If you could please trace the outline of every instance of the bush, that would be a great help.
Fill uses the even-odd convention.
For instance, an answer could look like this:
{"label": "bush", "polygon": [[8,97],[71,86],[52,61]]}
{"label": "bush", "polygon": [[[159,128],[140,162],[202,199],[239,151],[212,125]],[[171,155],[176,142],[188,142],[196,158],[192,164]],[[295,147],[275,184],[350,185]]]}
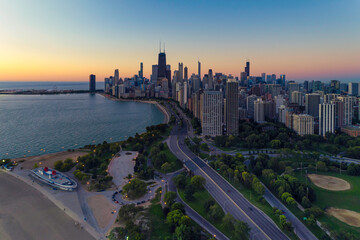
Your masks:
{"label": "bush", "polygon": [[146,193],[147,189],[146,183],[143,181],[136,178],[132,180],[127,184],[123,187],[123,191],[130,199],[134,199],[138,198],[142,196]]}

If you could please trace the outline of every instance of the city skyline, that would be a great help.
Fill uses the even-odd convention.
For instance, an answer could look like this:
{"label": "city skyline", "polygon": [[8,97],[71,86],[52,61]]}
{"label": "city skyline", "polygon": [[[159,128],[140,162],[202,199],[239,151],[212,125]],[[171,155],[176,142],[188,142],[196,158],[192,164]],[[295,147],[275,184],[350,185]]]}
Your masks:
{"label": "city skyline", "polygon": [[99,80],[109,76],[118,68],[120,77],[131,77],[138,73],[140,61],[144,63],[144,76],[150,78],[152,65],[157,63],[158,45],[160,40],[166,44],[167,62],[175,69],[180,61],[188,68],[189,75],[197,72],[197,60],[201,62],[202,73],[211,70],[237,76],[243,71],[246,60],[251,62],[251,75],[272,74],[286,74],[287,79],[296,81],[311,80],[329,81],[335,79],[345,82],[359,81],[360,75],[359,65],[360,61],[359,50],[360,31],[356,29],[360,22],[360,17],[357,13],[360,3],[353,0],[339,2],[335,1],[305,1],[293,3],[257,1],[252,3],[241,1],[228,1],[225,6],[218,1],[176,1],[168,2],[158,1],[135,3],[128,1],[119,2],[111,1],[103,3],[93,1],[63,2],[19,1],[2,1],[0,25],[6,37],[0,39],[2,54],[0,58],[0,81],[87,81],[89,72],[94,73]]}

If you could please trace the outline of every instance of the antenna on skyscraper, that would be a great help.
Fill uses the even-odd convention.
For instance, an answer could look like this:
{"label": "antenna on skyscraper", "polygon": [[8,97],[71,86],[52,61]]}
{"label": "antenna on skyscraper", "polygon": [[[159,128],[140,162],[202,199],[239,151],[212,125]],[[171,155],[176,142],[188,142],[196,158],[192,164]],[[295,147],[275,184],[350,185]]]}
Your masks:
{"label": "antenna on skyscraper", "polygon": [[165,52],[165,41],[164,43],[164,54]]}
{"label": "antenna on skyscraper", "polygon": [[159,41],[159,51],[161,54],[161,41]]}

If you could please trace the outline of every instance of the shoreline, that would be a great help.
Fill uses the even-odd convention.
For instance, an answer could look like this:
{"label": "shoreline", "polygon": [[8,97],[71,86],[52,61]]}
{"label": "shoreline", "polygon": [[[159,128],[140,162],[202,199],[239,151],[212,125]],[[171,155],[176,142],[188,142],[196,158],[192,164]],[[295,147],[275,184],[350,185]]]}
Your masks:
{"label": "shoreline", "polygon": [[164,123],[166,124],[169,123],[170,118],[169,114],[163,106],[156,101],[152,100],[133,99],[120,99],[104,93],[102,92],[98,94],[108,99],[113,101],[126,102],[135,102],[144,103],[153,104],[164,114],[165,118],[163,122]]}

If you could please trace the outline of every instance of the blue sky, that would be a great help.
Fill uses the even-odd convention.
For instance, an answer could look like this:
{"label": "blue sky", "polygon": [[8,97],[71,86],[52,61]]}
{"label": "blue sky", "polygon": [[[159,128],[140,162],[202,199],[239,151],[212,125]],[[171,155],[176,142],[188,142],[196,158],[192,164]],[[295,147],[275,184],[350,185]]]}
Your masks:
{"label": "blue sky", "polygon": [[[178,62],[182,62],[189,67],[190,72],[196,72],[196,62],[199,57],[204,69],[212,68],[216,72],[230,73],[237,76],[243,69],[245,59],[250,59],[252,74],[259,76],[262,72],[280,74],[286,74],[289,78],[297,80],[312,79],[326,80],[337,79],[348,81],[360,80],[360,1],[354,0],[279,1],[217,1],[213,0],[185,1],[170,0],[166,1],[148,1],[138,0],[124,1],[66,0],[62,1],[18,0],[0,0],[0,27],[4,33],[0,38],[0,49],[4,53],[0,58],[0,80],[86,80],[89,73],[96,73],[100,78],[113,74],[113,68],[119,68],[122,76],[130,76],[136,73],[140,61],[144,62],[145,75],[150,76],[151,65],[156,63],[159,41],[166,42],[167,58],[174,71]],[[24,70],[19,73],[19,66]]]}

